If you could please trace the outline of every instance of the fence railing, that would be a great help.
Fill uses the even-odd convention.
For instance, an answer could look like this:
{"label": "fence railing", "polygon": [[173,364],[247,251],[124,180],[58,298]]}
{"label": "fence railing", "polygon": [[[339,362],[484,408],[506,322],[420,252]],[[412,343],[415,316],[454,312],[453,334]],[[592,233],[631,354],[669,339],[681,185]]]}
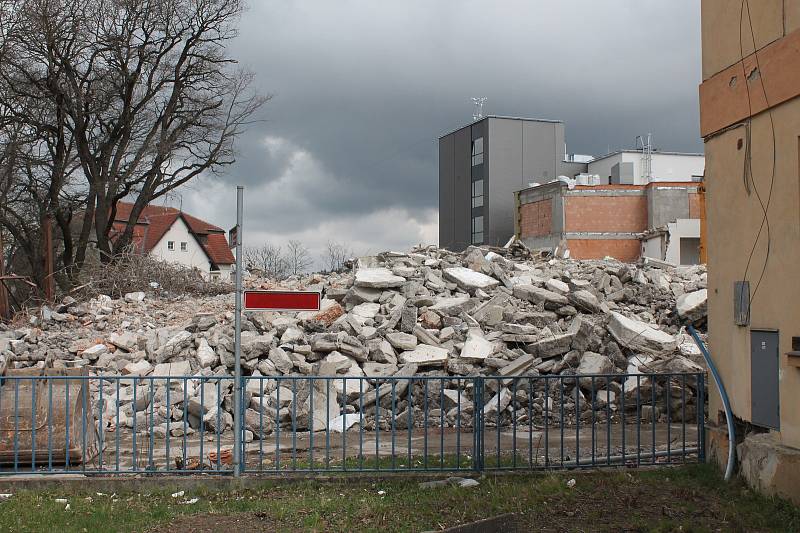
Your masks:
{"label": "fence railing", "polygon": [[[242,378],[241,396],[242,442],[240,470],[245,473],[382,471],[469,471],[651,465],[704,461],[705,378],[703,373],[679,374],[634,374],[462,377],[444,376],[250,376]],[[173,473],[233,474],[234,377],[228,376],[11,376],[3,378],[0,390],[0,474],[77,472],[86,474]]]}

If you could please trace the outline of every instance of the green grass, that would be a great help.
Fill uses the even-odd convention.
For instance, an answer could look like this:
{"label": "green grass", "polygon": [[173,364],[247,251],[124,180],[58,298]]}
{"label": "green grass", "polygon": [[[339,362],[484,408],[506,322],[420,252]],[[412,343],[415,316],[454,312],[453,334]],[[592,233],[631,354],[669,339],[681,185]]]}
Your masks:
{"label": "green grass", "polygon": [[[619,470],[600,472],[563,472],[559,474],[486,476],[476,488],[461,488],[453,486],[419,489],[418,481],[396,476],[378,480],[342,476],[330,481],[265,481],[247,489],[218,491],[205,489],[187,491],[183,498],[172,498],[167,490],[138,494],[98,495],[93,491],[65,493],[56,489],[42,492],[20,491],[0,504],[0,531],[144,531],[150,529],[179,531],[187,528],[185,520],[230,530],[229,516],[276,530],[420,531],[443,528],[509,512],[517,513],[524,530],[537,530],[544,526],[557,530],[616,530],[625,529],[661,531],[795,531],[800,530],[800,509],[778,499],[765,498],[745,488],[740,482],[724,483],[715,468],[709,465],[697,465],[653,470]],[[56,498],[68,498],[70,510],[66,511]],[[189,506],[179,503],[195,496],[199,501]],[[571,477],[577,481],[572,489],[566,484]]]}

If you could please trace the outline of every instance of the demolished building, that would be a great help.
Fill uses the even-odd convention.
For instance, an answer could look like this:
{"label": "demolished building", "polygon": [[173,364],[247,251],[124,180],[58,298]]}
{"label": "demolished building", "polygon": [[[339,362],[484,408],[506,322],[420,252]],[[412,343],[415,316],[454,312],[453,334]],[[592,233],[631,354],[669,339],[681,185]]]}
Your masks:
{"label": "demolished building", "polygon": [[[698,318],[704,313],[706,276],[703,266],[676,267],[640,266],[614,261],[582,261],[535,258],[522,244],[494,251],[473,247],[461,255],[431,247],[358,259],[353,272],[290,278],[281,286],[325,291],[321,311],[282,314],[265,312],[248,313],[243,321],[242,364],[247,379],[245,413],[247,440],[262,439],[281,428],[304,429],[359,425],[370,429],[390,423],[380,410],[392,407],[392,423],[417,424],[432,406],[442,410],[434,424],[465,426],[476,403],[496,425],[507,424],[519,409],[529,408],[537,421],[560,414],[561,425],[589,414],[604,419],[637,406],[630,400],[644,382],[660,406],[675,392],[637,379],[632,382],[601,377],[652,372],[701,372],[701,356],[682,330],[680,315]],[[232,423],[232,373],[234,362],[232,295],[170,300],[132,293],[116,301],[104,295],[81,303],[69,298],[54,309],[43,309],[26,323],[0,331],[0,357],[9,368],[84,368],[90,375],[132,378],[92,382],[91,404],[100,406],[102,428],[151,433],[153,439],[185,435],[206,427],[228,432]],[[522,395],[508,377],[599,375],[592,380],[562,380],[562,397],[537,385]],[[702,392],[684,385],[684,411],[669,416],[696,417]],[[312,380],[281,383],[277,378],[294,376],[339,376],[320,389]],[[443,378],[430,383],[439,399],[429,397],[421,382],[386,381],[410,376]],[[488,377],[486,397],[465,386],[468,377]],[[248,279],[250,287],[275,287],[271,281]],[[652,407],[648,416],[668,416]],[[163,381],[135,382],[153,375]]]}

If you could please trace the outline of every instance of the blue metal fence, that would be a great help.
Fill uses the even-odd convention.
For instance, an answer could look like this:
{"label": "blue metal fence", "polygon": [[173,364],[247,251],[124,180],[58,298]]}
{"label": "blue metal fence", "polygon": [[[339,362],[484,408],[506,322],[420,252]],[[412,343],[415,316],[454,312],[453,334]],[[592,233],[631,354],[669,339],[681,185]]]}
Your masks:
{"label": "blue metal fence", "polygon": [[[701,373],[522,376],[402,376],[380,377],[350,376],[248,376],[242,378],[241,412],[243,423],[240,473],[384,471],[471,471],[653,465],[704,461],[705,376]],[[3,378],[0,393],[0,474],[77,472],[91,474],[233,473],[233,376],[11,376]]]}

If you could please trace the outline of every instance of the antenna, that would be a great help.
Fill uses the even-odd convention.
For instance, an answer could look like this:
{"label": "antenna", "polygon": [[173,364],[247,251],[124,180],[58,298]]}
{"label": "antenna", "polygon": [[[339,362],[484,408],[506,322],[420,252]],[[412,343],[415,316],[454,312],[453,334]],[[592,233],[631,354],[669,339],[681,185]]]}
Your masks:
{"label": "antenna", "polygon": [[474,105],[473,116],[473,121],[483,118],[483,106],[488,97],[473,97],[472,100]]}
{"label": "antenna", "polygon": [[652,182],[652,155],[653,151],[652,144],[652,134],[648,132],[646,139],[642,136],[637,136],[635,141],[637,150],[641,150],[640,169],[641,178],[645,184]]}

